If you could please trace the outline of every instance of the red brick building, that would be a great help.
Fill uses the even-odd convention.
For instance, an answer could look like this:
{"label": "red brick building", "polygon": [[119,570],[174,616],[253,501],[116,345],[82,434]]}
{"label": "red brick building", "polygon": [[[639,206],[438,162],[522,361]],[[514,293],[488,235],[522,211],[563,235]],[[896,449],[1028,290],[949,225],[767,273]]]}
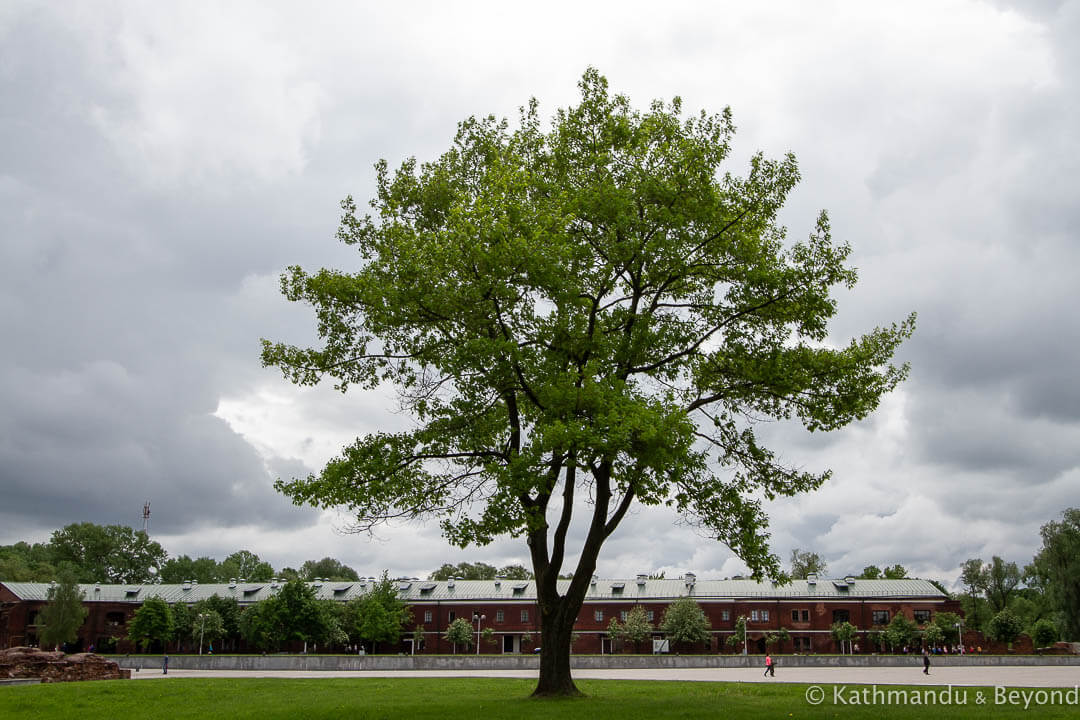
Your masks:
{"label": "red brick building", "polygon": [[[702,606],[712,627],[712,639],[691,650],[695,652],[733,652],[725,640],[735,632],[737,617],[746,616],[749,652],[765,652],[765,635],[785,627],[791,639],[772,650],[781,652],[826,653],[839,651],[829,631],[834,622],[848,620],[860,630],[860,649],[869,653],[871,644],[864,634],[887,625],[898,613],[923,626],[941,611],[960,613],[959,605],[926,580],[808,579],[781,585],[750,580],[699,580],[689,574],[677,580],[654,580],[641,576],[632,580],[593,580],[575,627],[574,653],[597,654],[624,650],[613,646],[607,631],[612,618],[623,618],[637,604],[644,608],[654,626],[658,627],[669,604],[680,597],[691,597]],[[443,636],[453,619],[466,618],[480,631],[491,628],[495,644],[480,643],[480,653],[530,653],[540,644],[539,616],[533,582],[500,579],[480,581],[429,581],[397,580],[399,597],[410,606],[423,639],[415,649],[412,628],[405,628],[400,652],[450,653],[453,649]],[[79,633],[77,649],[113,647],[110,638],[116,638],[116,651],[128,652],[126,624],[145,598],[157,596],[169,603],[191,603],[215,595],[235,599],[244,608],[279,591],[282,580],[254,583],[155,585],[81,585],[89,615]],[[0,582],[0,647],[37,644],[37,616],[46,601],[48,584]],[[317,597],[344,602],[366,593],[375,581],[374,577],[353,581],[314,581]],[[230,649],[245,651],[242,642]],[[664,637],[658,629],[653,637]]]}

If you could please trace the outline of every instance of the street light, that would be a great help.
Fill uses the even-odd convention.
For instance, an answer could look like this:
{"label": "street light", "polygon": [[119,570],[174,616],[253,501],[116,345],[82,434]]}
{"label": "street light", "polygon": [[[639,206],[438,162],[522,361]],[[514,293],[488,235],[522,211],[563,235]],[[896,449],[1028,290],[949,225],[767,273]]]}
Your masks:
{"label": "street light", "polygon": [[964,653],[964,646],[962,636],[962,622],[958,622],[954,624],[958,631],[958,635],[961,655],[965,654]]}
{"label": "street light", "polygon": [[478,612],[474,612],[473,619],[476,623],[477,629],[477,633],[476,654],[479,655],[480,653],[480,624],[483,619],[486,619],[486,615],[481,614]]}
{"label": "street light", "polygon": [[206,613],[199,613],[198,617],[201,621],[200,630],[199,655],[202,655],[203,642],[205,627]]}

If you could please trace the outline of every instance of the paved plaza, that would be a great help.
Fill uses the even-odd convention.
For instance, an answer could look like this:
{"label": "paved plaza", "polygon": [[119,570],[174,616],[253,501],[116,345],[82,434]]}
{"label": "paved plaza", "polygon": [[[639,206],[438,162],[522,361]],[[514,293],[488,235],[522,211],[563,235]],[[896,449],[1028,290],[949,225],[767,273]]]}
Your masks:
{"label": "paved plaza", "polygon": [[[606,679],[714,682],[778,682],[832,685],[855,685],[976,686],[1071,688],[1080,684],[1080,666],[932,667],[930,676],[923,675],[921,663],[908,667],[785,668],[778,664],[775,677],[763,677],[764,668],[688,669],[632,669],[574,670],[574,679]],[[236,671],[172,670],[165,676],[159,670],[145,669],[138,672],[132,671],[132,679],[219,678],[291,678],[482,677],[537,678],[537,670],[355,671]]]}

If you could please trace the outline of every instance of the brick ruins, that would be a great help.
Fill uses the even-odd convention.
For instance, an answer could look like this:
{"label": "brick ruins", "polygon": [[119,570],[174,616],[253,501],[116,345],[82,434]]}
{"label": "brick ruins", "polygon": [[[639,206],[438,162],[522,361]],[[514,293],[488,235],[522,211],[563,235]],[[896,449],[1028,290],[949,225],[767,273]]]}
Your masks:
{"label": "brick ruins", "polygon": [[60,651],[52,652],[26,647],[17,647],[0,651],[0,679],[38,678],[44,683],[115,679],[130,679],[131,671],[127,669],[120,669],[117,663],[92,653],[82,653],[67,655]]}

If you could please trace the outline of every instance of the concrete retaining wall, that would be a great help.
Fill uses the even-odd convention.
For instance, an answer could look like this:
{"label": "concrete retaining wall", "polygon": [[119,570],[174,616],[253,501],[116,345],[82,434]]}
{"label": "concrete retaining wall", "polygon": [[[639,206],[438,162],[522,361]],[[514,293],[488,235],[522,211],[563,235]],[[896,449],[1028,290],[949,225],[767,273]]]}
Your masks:
{"label": "concrete retaining wall", "polygon": [[[398,656],[228,655],[198,656],[170,656],[169,668],[199,670],[302,671],[427,670],[539,670],[539,657],[534,655],[472,655],[440,656],[432,655]],[[571,667],[578,669],[734,668],[762,667],[765,659],[759,655],[668,655],[646,656],[624,655],[580,655],[571,657]],[[778,667],[902,667],[922,665],[921,655],[883,655],[837,656],[829,655],[776,656]],[[938,655],[932,659],[935,666],[1080,666],[1080,656],[1012,656],[970,656]],[[114,656],[120,667],[161,669],[162,657],[150,655]]]}

